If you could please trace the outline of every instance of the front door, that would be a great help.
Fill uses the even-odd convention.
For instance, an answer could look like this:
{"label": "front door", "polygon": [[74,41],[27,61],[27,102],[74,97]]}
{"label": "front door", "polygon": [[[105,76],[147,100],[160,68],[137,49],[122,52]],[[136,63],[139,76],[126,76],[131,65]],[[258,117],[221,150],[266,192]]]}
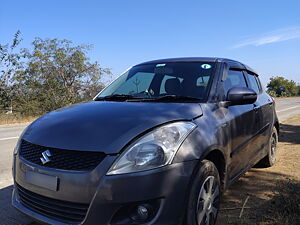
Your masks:
{"label": "front door", "polygon": [[[252,152],[251,145],[251,141],[253,134],[254,126],[256,126],[257,120],[256,112],[255,112],[253,104],[248,104],[242,105],[229,106],[226,111],[227,123],[228,124],[227,128],[229,141],[230,161],[228,168],[229,179],[233,179],[239,176],[242,172],[249,168],[249,160]],[[223,88],[226,95],[229,90],[234,87],[247,87],[246,79],[242,71],[236,70],[229,70],[226,78],[223,82]]]}

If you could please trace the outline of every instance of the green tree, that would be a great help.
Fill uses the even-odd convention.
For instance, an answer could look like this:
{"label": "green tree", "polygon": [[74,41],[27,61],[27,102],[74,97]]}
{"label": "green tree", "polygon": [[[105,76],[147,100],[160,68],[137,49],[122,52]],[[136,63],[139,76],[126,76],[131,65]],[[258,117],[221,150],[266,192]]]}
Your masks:
{"label": "green tree", "polygon": [[46,39],[36,38],[32,43],[33,49],[23,49],[23,53],[27,59],[25,69],[15,72],[15,80],[18,87],[15,95],[19,102],[19,111],[28,114],[42,114],[61,107],[83,101],[90,100],[99,91],[104,87],[103,81],[104,75],[110,75],[110,70],[106,68],[101,68],[98,62],[91,62],[86,53],[92,48],[88,45],[74,45],[70,40]]}
{"label": "green tree", "polygon": [[19,49],[17,49],[21,41],[20,36],[20,31],[17,31],[14,36],[13,40],[11,44],[0,44],[0,111],[4,110],[11,106],[13,98],[13,82],[12,80],[15,73],[15,71],[19,70],[22,67],[21,58],[25,57],[21,53]]}
{"label": "green tree", "polygon": [[267,92],[270,96],[275,97],[277,97],[277,95],[275,91],[273,90],[267,90]]}
{"label": "green tree", "polygon": [[277,96],[294,96],[298,94],[298,89],[296,84],[295,81],[286,79],[283,77],[277,77],[279,76],[270,78],[270,82],[267,84],[268,92],[271,93],[276,93]]}

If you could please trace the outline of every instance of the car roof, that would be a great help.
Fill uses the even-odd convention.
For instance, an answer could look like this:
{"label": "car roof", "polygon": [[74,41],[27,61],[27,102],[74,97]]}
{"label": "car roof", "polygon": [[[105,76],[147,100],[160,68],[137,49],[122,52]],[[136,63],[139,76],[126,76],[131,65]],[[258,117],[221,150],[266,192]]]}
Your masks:
{"label": "car roof", "polygon": [[219,63],[223,62],[228,63],[231,68],[241,69],[245,69],[253,73],[257,74],[253,69],[246,65],[238,61],[230,59],[225,58],[211,57],[182,57],[180,58],[170,58],[154,60],[149,61],[138,64],[135,66],[139,65],[152,64],[164,63],[173,62],[219,62]]}

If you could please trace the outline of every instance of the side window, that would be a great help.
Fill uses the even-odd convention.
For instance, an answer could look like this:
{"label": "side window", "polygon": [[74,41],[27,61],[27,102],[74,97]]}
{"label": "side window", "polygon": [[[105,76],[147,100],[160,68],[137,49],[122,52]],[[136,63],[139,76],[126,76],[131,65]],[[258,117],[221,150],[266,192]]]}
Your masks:
{"label": "side window", "polygon": [[264,91],[263,90],[261,83],[258,77],[259,76],[255,76],[257,82],[259,87],[260,92]]}
{"label": "side window", "polygon": [[249,81],[249,88],[253,89],[257,94],[260,93],[260,89],[256,78],[254,75],[247,73],[247,77]]}
{"label": "side window", "polygon": [[224,82],[224,92],[226,96],[228,91],[228,90],[234,87],[247,87],[247,86],[244,75],[243,75],[242,71],[230,70],[229,69],[226,80]]}

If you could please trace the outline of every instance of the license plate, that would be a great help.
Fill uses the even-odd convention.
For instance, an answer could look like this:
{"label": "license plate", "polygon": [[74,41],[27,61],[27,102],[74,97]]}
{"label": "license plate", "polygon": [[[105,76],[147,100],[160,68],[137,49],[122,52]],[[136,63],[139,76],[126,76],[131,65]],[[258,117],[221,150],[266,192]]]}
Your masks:
{"label": "license plate", "polygon": [[58,190],[58,177],[44,174],[31,171],[26,171],[25,177],[25,181],[28,183],[44,188],[49,190],[56,191]]}

